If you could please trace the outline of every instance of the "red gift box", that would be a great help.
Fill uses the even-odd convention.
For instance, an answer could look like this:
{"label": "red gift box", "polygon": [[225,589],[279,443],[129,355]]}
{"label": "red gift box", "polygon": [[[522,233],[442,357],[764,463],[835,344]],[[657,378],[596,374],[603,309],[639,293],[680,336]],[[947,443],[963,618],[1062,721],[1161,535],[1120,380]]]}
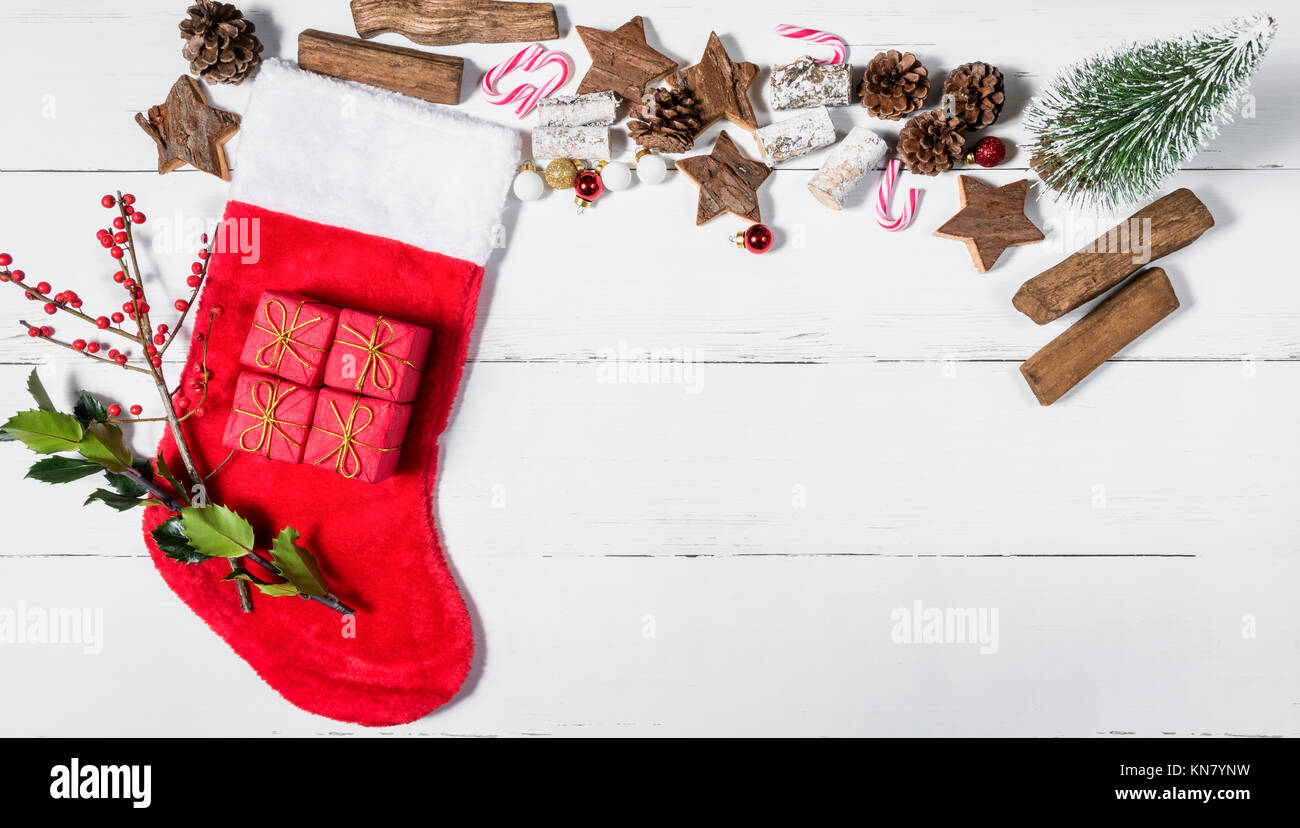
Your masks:
{"label": "red gift box", "polygon": [[372,483],[385,479],[393,473],[400,457],[400,450],[410,418],[412,406],[379,399],[364,397],[327,388],[319,391],[312,427],[307,440],[304,462],[332,469],[345,477]]}
{"label": "red gift box", "polygon": [[231,411],[223,437],[223,445],[236,450],[259,454],[271,459],[292,463],[301,463],[316,403],[317,392],[275,376],[245,371],[239,375]]}
{"label": "red gift box", "polygon": [[240,360],[246,368],[273,374],[307,387],[319,387],[325,372],[325,363],[335,332],[340,313],[338,309],[293,292],[270,290],[262,292]]}
{"label": "red gift box", "polygon": [[344,308],[340,314],[335,338],[326,361],[324,384],[330,387],[401,403],[409,402],[415,399],[426,356],[432,336],[432,330],[385,317]]}

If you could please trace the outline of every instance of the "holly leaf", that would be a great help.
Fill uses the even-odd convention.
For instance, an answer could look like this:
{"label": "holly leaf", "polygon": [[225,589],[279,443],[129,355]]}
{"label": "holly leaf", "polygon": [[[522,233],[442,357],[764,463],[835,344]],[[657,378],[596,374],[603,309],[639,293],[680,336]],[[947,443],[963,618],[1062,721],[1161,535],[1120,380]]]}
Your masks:
{"label": "holly leaf", "polygon": [[37,404],[39,409],[45,411],[55,411],[57,410],[52,402],[35,369],[33,369],[27,381],[27,387],[29,392]]}
{"label": "holly leaf", "polygon": [[186,505],[190,505],[191,501],[188,493],[186,489],[169,467],[161,453],[156,458],[157,469],[158,473],[172,488],[177,497]]}
{"label": "holly leaf", "polygon": [[235,512],[224,506],[213,504],[205,507],[184,507],[181,514],[182,527],[191,545],[202,554],[213,557],[231,558],[244,556],[252,549],[254,542],[254,532],[250,524]]}
{"label": "holly leaf", "polygon": [[29,469],[26,477],[51,484],[71,482],[102,471],[102,466],[74,457],[51,456],[38,461]]}
{"label": "holly leaf", "polygon": [[78,446],[79,453],[87,459],[97,463],[110,471],[119,473],[131,468],[133,458],[126,445],[121,429],[114,424],[102,422],[92,422],[86,429],[83,437]]}
{"label": "holly leaf", "polygon": [[313,555],[306,549],[296,544],[302,536],[293,527],[285,527],[274,540],[270,551],[280,572],[280,576],[294,586],[297,593],[310,596],[324,596],[329,592],[325,577],[323,576]]}
{"label": "holly leaf", "polygon": [[105,476],[112,488],[125,497],[131,497],[138,500],[147,494],[148,490],[135,479],[127,475],[108,472]]}
{"label": "holly leaf", "polygon": [[104,422],[109,418],[106,408],[95,398],[83,389],[80,393],[78,402],[74,405],[73,414],[84,427],[92,422]]}
{"label": "holly leaf", "polygon": [[160,550],[166,557],[179,562],[189,564],[200,563],[210,559],[210,556],[198,552],[189,542],[183,528],[181,518],[177,517],[171,517],[153,529],[151,535]]}
{"label": "holly leaf", "polygon": [[97,489],[87,497],[83,505],[88,505],[97,500],[119,511],[125,511],[143,504],[139,498],[126,496],[117,492],[105,489]]}
{"label": "holly leaf", "polygon": [[243,571],[236,571],[228,574],[221,580],[226,581],[236,580],[249,582],[263,594],[275,597],[287,597],[301,594],[292,583],[273,583],[260,581]]}
{"label": "holly leaf", "polygon": [[52,454],[76,449],[84,434],[81,424],[72,416],[54,411],[30,410],[17,413],[0,428],[28,446],[32,451],[43,454]]}

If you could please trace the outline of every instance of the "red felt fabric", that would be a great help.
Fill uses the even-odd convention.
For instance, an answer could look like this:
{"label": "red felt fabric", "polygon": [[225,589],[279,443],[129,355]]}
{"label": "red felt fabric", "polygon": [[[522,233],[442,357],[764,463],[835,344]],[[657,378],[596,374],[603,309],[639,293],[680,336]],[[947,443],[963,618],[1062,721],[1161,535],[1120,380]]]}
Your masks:
{"label": "red felt fabric", "polygon": [[[471,620],[444,558],[432,517],[438,436],[446,426],[464,364],[483,272],[481,266],[390,240],[233,202],[227,205],[226,220],[260,221],[260,260],[242,264],[239,251],[214,253],[195,319],[206,320],[211,306],[223,306],[209,342],[210,386],[204,418],[187,420],[187,433],[203,469],[214,469],[226,456],[222,434],[240,368],[238,359],[260,295],[267,288],[297,291],[337,307],[361,309],[428,327],[435,333],[397,472],[376,485],[343,478],[328,468],[274,462],[244,453],[236,457],[211,480],[209,497],[234,509],[252,522],[262,543],[287,524],[299,530],[339,598],[356,609],[354,637],[348,637],[344,617],[313,601],[254,595],[255,612],[241,613],[232,584],[219,581],[230,570],[223,560],[188,566],[163,557],[148,534],[168,514],[159,506],[146,511],[144,537],[158,570],[170,587],[273,688],[297,707],[334,719],[373,727],[415,721],[449,700],[458,691],[470,667],[473,648]],[[159,445],[170,466],[180,467],[170,435]],[[198,348],[191,348],[189,368],[198,360]]]}

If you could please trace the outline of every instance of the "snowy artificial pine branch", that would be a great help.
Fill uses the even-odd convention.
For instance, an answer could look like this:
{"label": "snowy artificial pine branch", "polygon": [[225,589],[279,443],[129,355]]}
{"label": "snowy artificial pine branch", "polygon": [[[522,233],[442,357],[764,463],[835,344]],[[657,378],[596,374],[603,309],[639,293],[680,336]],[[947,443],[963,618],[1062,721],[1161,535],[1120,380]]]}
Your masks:
{"label": "snowy artificial pine branch", "polygon": [[1064,200],[1082,207],[1112,209],[1149,199],[1169,177],[1217,136],[1219,126],[1232,121],[1233,111],[1240,104],[1250,78],[1274,37],[1277,25],[1272,17],[1261,13],[1185,37],[1127,46],[1091,57],[1062,71],[1028,107],[1025,120],[1033,141],[1027,146],[1033,167],[1046,186]]}

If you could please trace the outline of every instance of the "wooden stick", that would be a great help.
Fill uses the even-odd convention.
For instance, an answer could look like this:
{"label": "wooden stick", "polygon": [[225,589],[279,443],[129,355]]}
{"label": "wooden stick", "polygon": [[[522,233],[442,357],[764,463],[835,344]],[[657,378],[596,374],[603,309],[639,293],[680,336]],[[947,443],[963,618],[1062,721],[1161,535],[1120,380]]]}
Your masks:
{"label": "wooden stick", "polygon": [[1049,322],[1101,295],[1152,261],[1187,246],[1214,225],[1214,219],[1203,203],[1190,190],[1183,188],[1155,201],[1056,266],[1025,282],[1013,297],[1013,305],[1039,325]]}
{"label": "wooden stick", "polygon": [[370,38],[385,32],[399,33],[418,44],[436,46],[466,43],[503,43],[552,40],[559,37],[558,24],[554,7],[551,3],[497,2],[490,0],[352,0],[351,9],[357,32],[362,38]]}
{"label": "wooden stick", "polygon": [[308,29],[300,33],[298,41],[298,63],[304,69],[338,78],[379,87],[435,103],[456,105],[459,101],[463,59],[407,48],[368,42],[347,36]]}
{"label": "wooden stick", "polygon": [[1020,369],[1041,405],[1051,405],[1090,373],[1180,306],[1165,271],[1157,267],[1145,271],[1116,291],[1081,319],[1024,362]]}

